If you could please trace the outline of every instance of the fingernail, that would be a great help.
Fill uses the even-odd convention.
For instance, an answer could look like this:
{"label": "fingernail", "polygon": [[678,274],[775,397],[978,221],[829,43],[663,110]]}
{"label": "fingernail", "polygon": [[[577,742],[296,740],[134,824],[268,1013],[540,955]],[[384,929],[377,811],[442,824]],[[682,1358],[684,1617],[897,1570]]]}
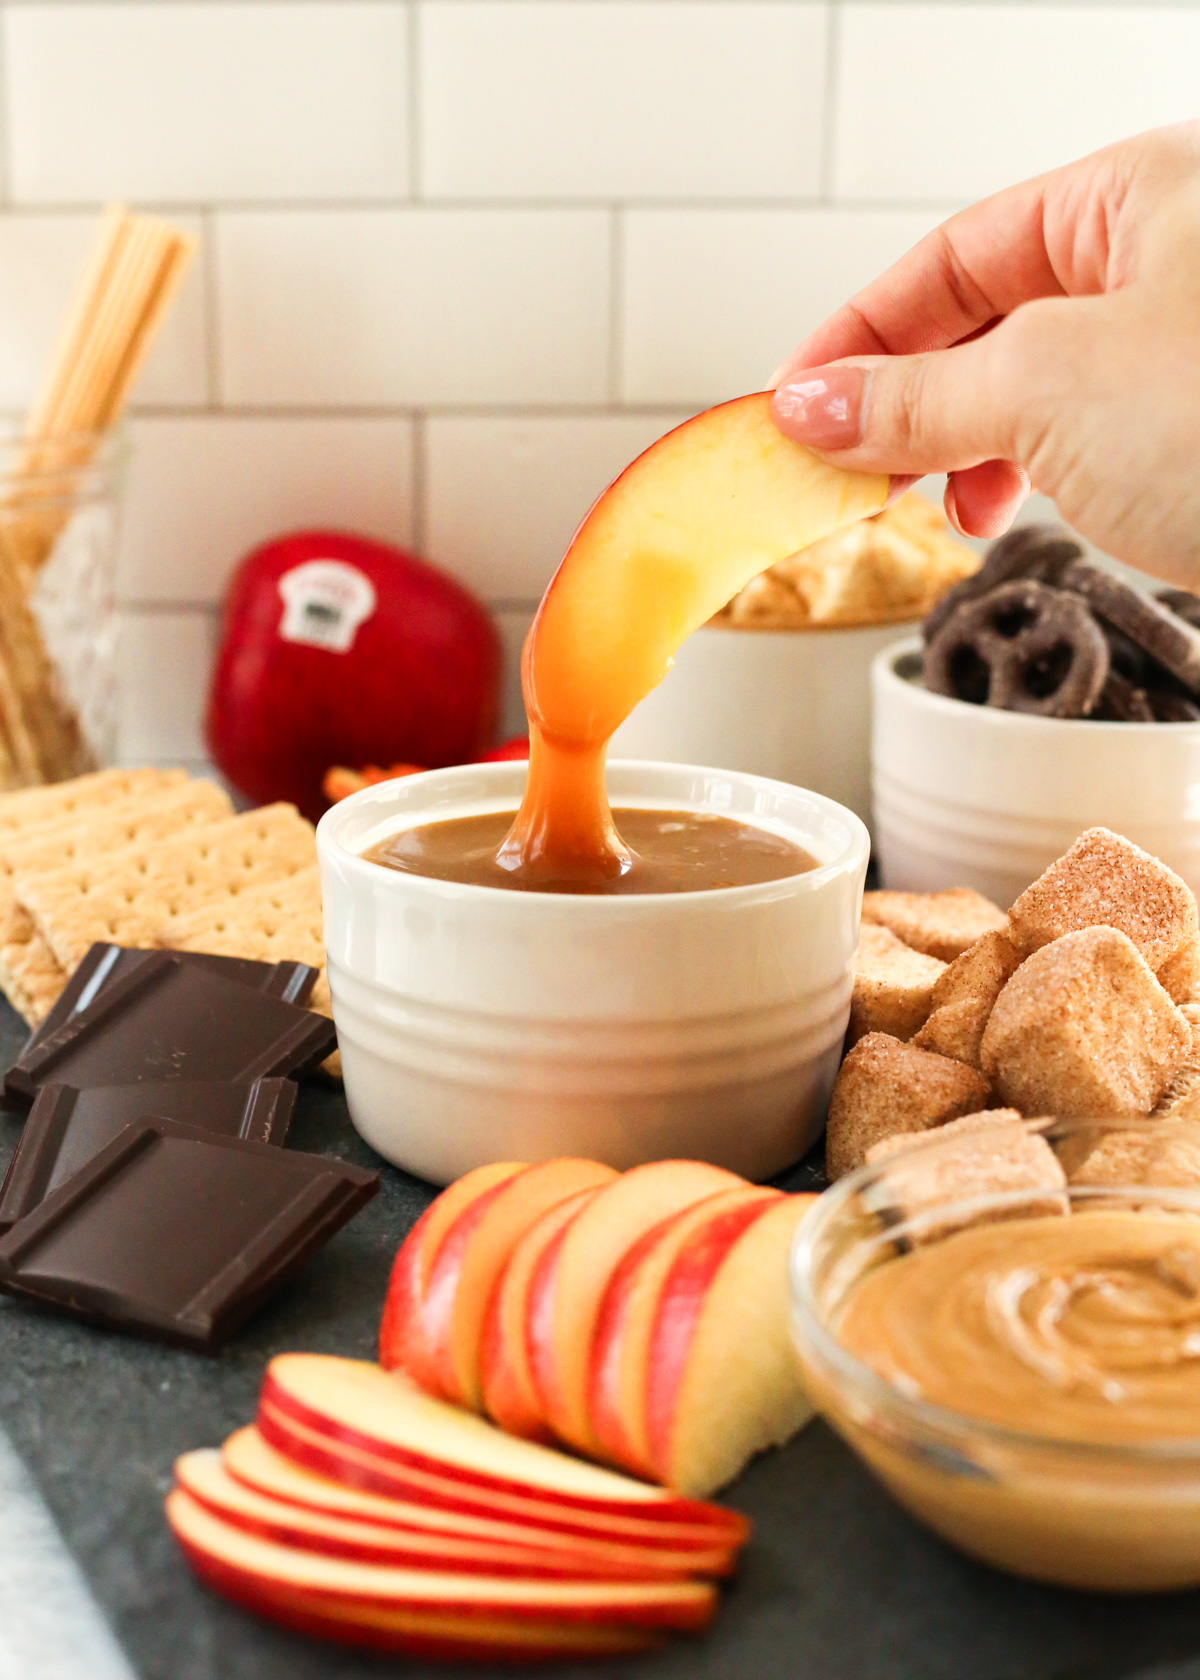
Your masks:
{"label": "fingernail", "polygon": [[776,390],[774,400],[776,414],[783,430],[796,441],[822,450],[838,450],[854,446],[861,441],[863,412],[870,370],[856,365],[830,365],[796,372]]}

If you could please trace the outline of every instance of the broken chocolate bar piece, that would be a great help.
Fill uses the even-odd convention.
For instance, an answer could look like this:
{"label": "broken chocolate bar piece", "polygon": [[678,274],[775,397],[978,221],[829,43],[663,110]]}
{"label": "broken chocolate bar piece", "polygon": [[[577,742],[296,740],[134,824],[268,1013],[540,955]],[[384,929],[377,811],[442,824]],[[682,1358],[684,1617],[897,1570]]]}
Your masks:
{"label": "broken chocolate bar piece", "polygon": [[113,1085],[82,1090],[59,1084],[45,1085],[37,1095],[0,1191],[0,1234],[31,1211],[99,1153],[132,1122],[147,1117],[166,1117],[230,1137],[283,1146],[295,1105],[298,1087],[289,1079],[260,1079],[249,1084],[184,1081]]}
{"label": "broken chocolate bar piece", "polygon": [[154,951],[127,976],[103,987],[95,998],[32,1049],[28,1049],[7,1076],[6,1089],[31,1099],[41,1085],[52,1082],[84,1087],[128,1082],[189,1080],[230,1081],[299,1074],[318,1065],[336,1045],[336,1032],[329,1018],[246,988],[168,951]]}
{"label": "broken chocolate bar piece", "polygon": [[379,1190],[379,1175],[337,1160],[225,1137],[171,1120],[149,1119],[135,1122],[0,1239],[0,1291],[99,1323],[211,1352],[216,1348]]}
{"label": "broken chocolate bar piece", "polygon": [[[155,953],[149,950],[98,942],[91,947],[43,1021],[27,1041],[15,1066],[23,1068],[26,1058],[76,1015],[96,1000],[102,989],[128,976]],[[173,953],[177,960],[204,968],[222,977],[297,1006],[307,1005],[320,972],[315,968],[299,961],[262,962],[207,953]],[[31,1093],[21,1088],[19,1077],[11,1087],[6,1075],[2,1098],[10,1107],[26,1107]]]}

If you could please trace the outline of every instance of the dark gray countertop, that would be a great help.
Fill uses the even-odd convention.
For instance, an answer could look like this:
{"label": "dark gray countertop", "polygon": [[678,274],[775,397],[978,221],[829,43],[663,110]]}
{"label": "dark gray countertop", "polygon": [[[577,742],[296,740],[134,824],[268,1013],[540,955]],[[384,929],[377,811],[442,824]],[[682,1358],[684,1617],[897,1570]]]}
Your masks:
{"label": "dark gray countertop", "polygon": [[[194,1582],[166,1530],[161,1506],[178,1453],[214,1444],[251,1418],[264,1365],[275,1352],[298,1348],[371,1358],[391,1258],[406,1231],[434,1192],[385,1164],[382,1193],[217,1359],[110,1335],[0,1298],[0,1421],[43,1495],[138,1675],[152,1680],[354,1680],[358,1677],[513,1674],[512,1668],[444,1667],[372,1658],[287,1635],[216,1598]],[[676,1640],[663,1653],[625,1663],[538,1669],[546,1677],[623,1675],[635,1680],[757,1680],[778,1675],[857,1680],[1200,1680],[1200,1592],[1152,1599],[1097,1598],[1040,1588],[1001,1577],[958,1556],[911,1522],[874,1483],[831,1432],[816,1422],[783,1451],[760,1459],[727,1496],[755,1522],[755,1536],[711,1633],[700,1640]],[[371,1165],[380,1164],[351,1128],[341,1093],[311,1084],[303,1093],[289,1144]],[[18,1020],[0,1005],[0,1052],[7,1066],[23,1037]],[[20,1134],[18,1121],[0,1118],[0,1168]],[[786,1181],[789,1188],[809,1188],[813,1171],[801,1167]]]}

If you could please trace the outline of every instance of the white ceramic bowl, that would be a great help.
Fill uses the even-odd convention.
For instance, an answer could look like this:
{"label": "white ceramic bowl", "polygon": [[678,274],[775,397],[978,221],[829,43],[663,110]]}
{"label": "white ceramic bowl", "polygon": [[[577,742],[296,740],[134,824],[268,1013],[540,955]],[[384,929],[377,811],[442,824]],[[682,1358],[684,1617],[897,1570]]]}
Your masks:
{"label": "white ceramic bowl", "polygon": [[418,823],[517,806],[526,765],[499,763],[438,770],[365,789],[328,811],[317,829],[330,983],[350,1114],[363,1137],[389,1161],[441,1184],[484,1162],[568,1154],[601,1159],[618,1168],[672,1156],[706,1159],[759,1179],[798,1159],[820,1133],[846,1024],[869,836],[857,817],[826,798],[759,777],[683,766],[616,762],[607,769],[613,804],[723,812],[791,835],[819,861],[818,869],[781,881],[708,892],[615,898],[521,893],[414,877],[368,861],[359,855],[385,835]]}
{"label": "white ceramic bowl", "polygon": [[612,751],[618,757],[715,765],[805,786],[845,805],[868,823],[870,800],[869,739],[871,662],[908,627],[895,624],[854,628],[772,629],[706,626],[685,641],[666,680],[639,705],[614,736]]}
{"label": "white ceramic bowl", "polygon": [[1101,824],[1120,833],[1163,860],[1200,893],[1200,724],[1117,723],[1048,719],[977,706],[926,692],[920,680],[920,641],[914,638],[883,651],[873,666],[872,775],[876,856],[884,886],[915,891],[972,886],[1005,907],[1088,827]]}

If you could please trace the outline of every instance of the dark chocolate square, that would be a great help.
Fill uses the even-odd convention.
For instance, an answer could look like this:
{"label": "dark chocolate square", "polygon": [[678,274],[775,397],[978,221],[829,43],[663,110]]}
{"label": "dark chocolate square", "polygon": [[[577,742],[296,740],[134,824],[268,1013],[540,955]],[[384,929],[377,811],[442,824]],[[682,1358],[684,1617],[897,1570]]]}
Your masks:
{"label": "dark chocolate square", "polygon": [[225,979],[205,967],[181,960],[177,953],[153,951],[124,978],[102,987],[94,999],[22,1057],[9,1073],[6,1086],[31,1098],[43,1083],[65,1083],[79,1088],[120,1083],[185,1080],[232,1081],[300,1074],[320,1063],[336,1046],[336,1034],[330,1019]]}
{"label": "dark chocolate square", "polygon": [[212,1351],[379,1190],[379,1175],[337,1160],[225,1137],[171,1120],[151,1119],[135,1122],[0,1239],[0,1290],[104,1325]]}
{"label": "dark chocolate square", "polygon": [[298,1087],[289,1079],[260,1079],[248,1084],[187,1081],[112,1085],[81,1090],[59,1084],[46,1085],[38,1092],[0,1190],[0,1235],[31,1211],[118,1136],[129,1123],[148,1116],[173,1119],[227,1136],[283,1146],[295,1105]]}
{"label": "dark chocolate square", "polygon": [[[24,1068],[26,1059],[75,1015],[98,998],[102,990],[127,976],[141,966],[153,953],[145,949],[127,948],[105,942],[94,943],[67,983],[41,1025],[31,1034],[14,1066],[14,1071]],[[319,974],[316,968],[293,960],[270,963],[206,953],[177,952],[172,954],[181,962],[204,968],[224,978],[301,1007],[308,1002]],[[6,1075],[2,1099],[11,1107],[24,1108],[30,1100],[30,1090],[22,1088],[19,1071],[11,1087]]]}

